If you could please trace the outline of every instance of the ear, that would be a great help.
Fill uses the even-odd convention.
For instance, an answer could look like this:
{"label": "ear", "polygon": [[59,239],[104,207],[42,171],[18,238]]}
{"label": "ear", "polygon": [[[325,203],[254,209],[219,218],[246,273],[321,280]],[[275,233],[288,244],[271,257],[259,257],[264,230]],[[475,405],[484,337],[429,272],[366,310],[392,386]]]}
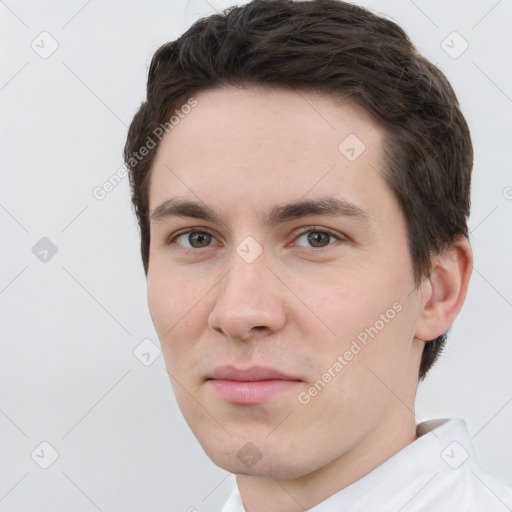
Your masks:
{"label": "ear", "polygon": [[448,330],[454,321],[461,309],[465,299],[473,265],[473,259],[471,247],[467,238],[461,235],[447,249],[433,258],[431,276],[425,279],[421,286],[423,299],[421,315],[416,326],[415,337],[424,341],[433,340]]}

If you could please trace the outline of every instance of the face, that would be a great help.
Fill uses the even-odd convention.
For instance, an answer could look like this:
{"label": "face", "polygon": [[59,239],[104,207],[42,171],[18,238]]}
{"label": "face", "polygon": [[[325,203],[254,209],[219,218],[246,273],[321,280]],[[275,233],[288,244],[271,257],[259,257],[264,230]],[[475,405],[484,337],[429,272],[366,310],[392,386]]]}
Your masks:
{"label": "face", "polygon": [[219,88],[196,95],[197,105],[161,142],[154,162],[149,193],[151,211],[148,303],[179,405],[188,424],[211,459],[226,470],[239,474],[293,478],[308,474],[343,458],[381,444],[413,407],[422,345],[414,336],[422,305],[421,290],[415,285],[404,216],[383,177],[383,131],[365,111],[350,102],[336,103],[326,96],[262,88],[241,89]]}

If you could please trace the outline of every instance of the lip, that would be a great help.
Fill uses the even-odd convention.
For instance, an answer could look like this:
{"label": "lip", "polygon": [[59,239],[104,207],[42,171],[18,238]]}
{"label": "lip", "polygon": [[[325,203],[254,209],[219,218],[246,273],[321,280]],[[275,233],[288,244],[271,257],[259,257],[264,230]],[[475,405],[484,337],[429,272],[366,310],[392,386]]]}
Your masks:
{"label": "lip", "polygon": [[232,366],[223,366],[217,368],[208,376],[206,381],[218,395],[229,402],[237,404],[256,404],[264,402],[279,394],[288,391],[303,381],[273,368],[259,366],[255,366],[243,369]]}
{"label": "lip", "polygon": [[206,379],[241,381],[249,382],[253,381],[274,380],[279,380],[296,381],[301,380],[269,367],[255,366],[243,369],[232,366],[222,366],[213,370],[213,372]]}

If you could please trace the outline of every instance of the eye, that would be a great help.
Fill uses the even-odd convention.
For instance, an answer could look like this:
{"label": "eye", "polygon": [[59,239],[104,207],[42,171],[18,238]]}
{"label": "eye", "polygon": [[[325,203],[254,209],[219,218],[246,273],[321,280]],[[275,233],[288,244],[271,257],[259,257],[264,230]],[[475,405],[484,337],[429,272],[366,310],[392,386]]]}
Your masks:
{"label": "eye", "polygon": [[214,238],[210,233],[203,231],[193,230],[189,230],[175,235],[168,240],[168,244],[176,243],[180,246],[186,249],[196,249],[205,248],[209,246]]}
{"label": "eye", "polygon": [[[305,247],[320,248],[326,247],[333,244],[331,242],[333,238],[337,241],[341,241],[342,239],[340,236],[328,230],[315,228],[309,228],[308,230],[299,235],[294,244]],[[302,239],[303,243],[299,243]]]}

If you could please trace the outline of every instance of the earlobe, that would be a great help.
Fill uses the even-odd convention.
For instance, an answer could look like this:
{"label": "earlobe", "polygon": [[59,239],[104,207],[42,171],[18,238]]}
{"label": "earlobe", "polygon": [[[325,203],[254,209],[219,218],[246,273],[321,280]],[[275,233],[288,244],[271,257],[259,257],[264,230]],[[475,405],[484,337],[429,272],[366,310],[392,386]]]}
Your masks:
{"label": "earlobe", "polygon": [[415,337],[424,341],[433,340],[448,330],[454,321],[461,309],[465,299],[472,270],[473,261],[471,248],[467,238],[462,236],[455,240],[449,248],[433,258],[432,269],[430,276],[422,286],[424,293],[424,300],[421,315],[416,326]]}

